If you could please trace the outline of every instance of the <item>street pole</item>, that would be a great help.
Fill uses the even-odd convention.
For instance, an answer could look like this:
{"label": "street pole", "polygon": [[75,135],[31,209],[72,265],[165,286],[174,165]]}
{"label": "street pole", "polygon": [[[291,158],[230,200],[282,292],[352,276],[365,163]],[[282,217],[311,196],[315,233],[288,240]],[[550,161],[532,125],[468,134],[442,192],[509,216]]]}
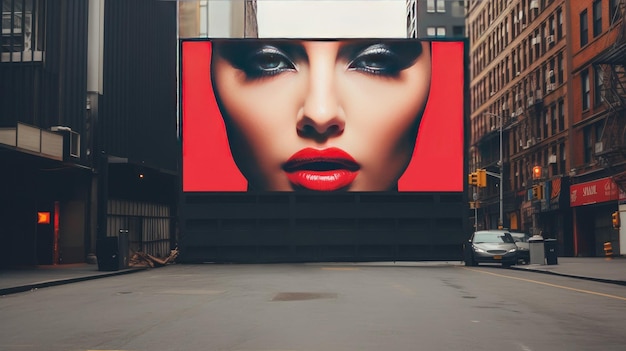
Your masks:
{"label": "street pole", "polygon": [[498,117],[500,121],[499,136],[499,153],[500,151],[499,160],[500,185],[499,188],[499,229],[503,229],[503,187],[504,187],[503,183],[504,179],[503,174],[503,119],[500,115]]}
{"label": "street pole", "polygon": [[475,220],[474,223],[475,231],[478,231],[477,224],[478,224],[477,215],[477,204],[478,196],[477,192],[475,192],[473,193],[474,209]]}

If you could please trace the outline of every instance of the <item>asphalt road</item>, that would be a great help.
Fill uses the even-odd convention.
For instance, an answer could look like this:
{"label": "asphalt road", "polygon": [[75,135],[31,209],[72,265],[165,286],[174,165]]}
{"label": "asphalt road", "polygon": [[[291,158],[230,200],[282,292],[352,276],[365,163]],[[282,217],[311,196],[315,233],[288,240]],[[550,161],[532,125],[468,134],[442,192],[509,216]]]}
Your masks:
{"label": "asphalt road", "polygon": [[450,264],[432,263],[226,265],[177,265],[131,274],[71,284],[0,297],[0,350],[30,351],[143,350],[311,351],[474,350],[626,350],[624,319],[626,315],[626,287],[528,272],[486,267],[464,267],[455,262]]}

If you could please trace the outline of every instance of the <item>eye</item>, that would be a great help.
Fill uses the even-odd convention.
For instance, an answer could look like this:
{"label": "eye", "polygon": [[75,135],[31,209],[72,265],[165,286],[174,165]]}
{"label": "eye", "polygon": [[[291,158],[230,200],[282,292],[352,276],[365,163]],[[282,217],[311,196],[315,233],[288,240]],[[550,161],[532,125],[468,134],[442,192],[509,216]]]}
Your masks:
{"label": "eye", "polygon": [[399,59],[396,54],[381,44],[377,45],[373,45],[358,53],[356,58],[349,63],[348,69],[360,71],[371,74],[380,75],[397,75],[401,69],[399,63]]}
{"label": "eye", "polygon": [[412,65],[421,53],[421,46],[409,43],[409,44],[400,43],[395,45],[391,44],[380,43],[369,46],[362,50],[357,52],[356,56],[348,65],[348,69],[363,72],[368,74],[392,77],[397,77],[401,71]]}
{"label": "eye", "polygon": [[285,71],[295,71],[296,69],[295,65],[287,55],[280,50],[274,47],[267,46],[259,49],[251,54],[241,68],[250,79],[276,75]]}

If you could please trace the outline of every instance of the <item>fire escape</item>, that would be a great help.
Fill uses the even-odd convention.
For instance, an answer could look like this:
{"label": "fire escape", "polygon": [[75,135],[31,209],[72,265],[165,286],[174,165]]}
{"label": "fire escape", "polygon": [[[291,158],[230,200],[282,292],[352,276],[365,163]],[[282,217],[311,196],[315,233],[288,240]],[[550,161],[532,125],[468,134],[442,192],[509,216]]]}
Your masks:
{"label": "fire escape", "polygon": [[[621,21],[614,30],[617,31],[614,42],[601,54],[595,59],[594,65],[602,71],[602,97],[607,107],[605,123],[600,143],[596,144],[596,156],[599,162],[611,175],[616,184],[622,191],[626,192],[626,22],[624,18],[626,14],[626,0],[620,0],[611,19],[611,24]],[[608,40],[613,38],[610,34]]]}

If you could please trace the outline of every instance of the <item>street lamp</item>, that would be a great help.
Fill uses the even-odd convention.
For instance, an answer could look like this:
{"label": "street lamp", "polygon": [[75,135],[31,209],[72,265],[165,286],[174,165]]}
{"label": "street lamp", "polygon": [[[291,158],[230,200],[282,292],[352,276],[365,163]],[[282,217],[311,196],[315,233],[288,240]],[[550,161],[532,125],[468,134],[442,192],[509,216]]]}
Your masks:
{"label": "street lamp", "polygon": [[490,172],[486,173],[500,179],[499,190],[499,217],[498,228],[501,229],[503,228],[503,119],[501,116],[488,112],[484,112],[484,114],[498,118],[500,122],[499,129],[499,160],[498,164],[499,168],[499,174],[494,174]]}

